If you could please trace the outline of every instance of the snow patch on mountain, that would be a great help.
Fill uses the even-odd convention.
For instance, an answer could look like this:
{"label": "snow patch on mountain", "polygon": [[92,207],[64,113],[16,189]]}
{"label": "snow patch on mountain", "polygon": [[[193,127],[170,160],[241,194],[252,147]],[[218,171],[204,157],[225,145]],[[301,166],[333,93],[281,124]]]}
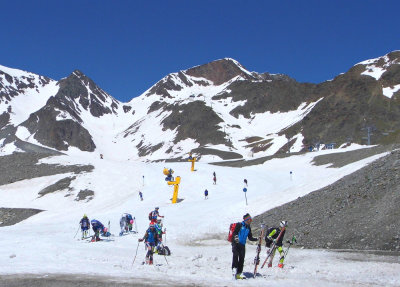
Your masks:
{"label": "snow patch on mountain", "polygon": [[385,73],[388,67],[395,64],[400,64],[400,60],[398,59],[390,60],[387,54],[385,56],[367,60],[359,63],[357,64],[364,65],[365,65],[365,71],[360,74],[365,75],[367,75],[372,77],[378,80],[380,79],[383,73]]}
{"label": "snow patch on mountain", "polygon": [[389,98],[392,98],[393,94],[400,90],[400,84],[396,85],[392,87],[390,87],[382,88],[383,94],[385,96]]}

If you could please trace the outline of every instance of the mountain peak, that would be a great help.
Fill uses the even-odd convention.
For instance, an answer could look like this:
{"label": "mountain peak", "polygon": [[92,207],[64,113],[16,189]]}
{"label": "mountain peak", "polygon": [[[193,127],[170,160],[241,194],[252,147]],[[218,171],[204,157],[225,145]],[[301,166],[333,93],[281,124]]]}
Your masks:
{"label": "mountain peak", "polygon": [[245,69],[240,63],[235,60],[231,58],[224,58],[222,59],[216,60],[203,65],[193,67],[185,71],[185,73],[191,76],[205,78],[215,83],[213,84],[219,85],[230,80],[235,77],[240,75],[246,78],[253,78],[250,72]]}
{"label": "mountain peak", "polygon": [[81,71],[77,69],[73,71],[70,76],[74,76],[80,78],[86,78],[87,76]]}

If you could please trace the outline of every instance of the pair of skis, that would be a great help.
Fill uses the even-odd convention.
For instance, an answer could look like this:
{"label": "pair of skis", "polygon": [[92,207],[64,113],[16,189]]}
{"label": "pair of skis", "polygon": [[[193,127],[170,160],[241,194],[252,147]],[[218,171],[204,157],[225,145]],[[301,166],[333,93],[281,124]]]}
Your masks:
{"label": "pair of skis", "polygon": [[286,228],[287,227],[283,227],[280,232],[278,236],[274,242],[267,255],[267,256],[262,265],[261,268],[263,268],[268,260],[269,259],[270,259],[270,263],[272,263],[272,260],[275,253],[276,247],[277,249],[276,242],[278,242],[280,240]]}
{"label": "pair of skis", "polygon": [[[258,266],[260,263],[260,254],[261,250],[262,240],[264,238],[265,234],[264,234],[266,229],[265,225],[261,225],[260,233],[257,244],[256,255],[254,261],[254,266],[255,264],[253,275],[254,279],[256,277]],[[268,260],[269,258],[271,263],[272,263],[273,255],[274,254],[277,247],[276,244],[281,238],[285,231],[286,227],[283,227],[280,232],[278,236],[274,242],[272,247],[268,253],[267,256],[262,265],[261,268],[263,268]],[[293,245],[296,241],[297,243],[296,238],[293,234],[291,241],[288,240],[287,242],[289,245],[285,252],[284,253],[284,257],[286,257],[291,245]]]}
{"label": "pair of skis", "polygon": [[262,224],[260,229],[260,233],[257,244],[256,255],[254,259],[254,263],[255,265],[253,275],[254,279],[255,278],[257,273],[257,269],[260,262],[260,254],[261,250],[262,240],[264,236],[265,229],[266,229],[264,224]]}

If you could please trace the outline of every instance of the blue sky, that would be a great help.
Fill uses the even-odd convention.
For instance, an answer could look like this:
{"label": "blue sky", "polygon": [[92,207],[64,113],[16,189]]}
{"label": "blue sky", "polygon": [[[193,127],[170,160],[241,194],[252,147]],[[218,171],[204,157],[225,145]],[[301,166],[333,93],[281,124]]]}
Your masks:
{"label": "blue sky", "polygon": [[1,2],[0,65],[26,70],[58,80],[69,75],[73,70],[78,69],[94,80],[100,87],[117,99],[126,102],[142,93],[167,74],[226,57],[234,58],[250,71],[288,74],[298,81],[319,83],[331,79],[360,61],[381,56],[391,51],[400,49],[400,26],[399,21],[400,1],[343,0],[335,1],[262,1],[216,1],[207,0],[195,1],[102,1],[98,0],[64,1],[24,1],[18,0],[8,1]]}

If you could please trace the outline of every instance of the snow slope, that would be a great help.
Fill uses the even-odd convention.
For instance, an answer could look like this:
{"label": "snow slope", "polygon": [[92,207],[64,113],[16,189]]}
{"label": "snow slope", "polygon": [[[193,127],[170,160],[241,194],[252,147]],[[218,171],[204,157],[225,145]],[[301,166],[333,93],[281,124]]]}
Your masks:
{"label": "snow slope", "polygon": [[[11,274],[78,274],[90,276],[106,276],[122,281],[146,282],[153,279],[162,285],[189,284],[204,286],[283,286],[397,286],[400,281],[400,262],[392,257],[316,250],[291,249],[286,261],[286,268],[259,269],[259,277],[240,282],[231,282],[231,246],[225,239],[229,224],[240,220],[247,211],[253,216],[325,186],[362,167],[382,155],[372,157],[341,168],[331,168],[311,165],[313,156],[336,151],[330,150],[271,160],[262,165],[239,168],[213,166],[206,162],[196,162],[196,172],[190,172],[190,163],[145,163],[137,161],[106,158],[101,160],[97,155],[70,150],[68,155],[44,159],[45,163],[78,164],[94,164],[94,172],[80,175],[72,183],[73,190],[56,192],[39,198],[37,194],[41,189],[67,176],[65,175],[47,176],[0,186],[1,196],[0,207],[37,208],[46,210],[16,225],[0,228],[0,275]],[[167,232],[164,241],[171,249],[172,255],[166,258],[155,254],[155,266],[140,265],[145,255],[144,245],[136,240],[142,237],[149,223],[147,215],[156,206],[160,206],[160,214],[165,216],[164,222]],[[89,243],[85,240],[79,240],[78,223],[84,213],[91,219],[97,219],[107,225],[110,220],[111,231],[115,236],[101,242]],[[166,184],[162,171],[164,167],[173,168],[175,176],[181,176],[182,180],[179,190],[179,203],[171,205],[172,187]],[[135,216],[139,233],[119,237],[119,218],[126,211]],[[255,246],[248,244],[244,271],[248,276],[252,271]],[[82,188],[95,191],[94,199],[88,202],[74,201],[76,195]],[[247,204],[242,190],[244,177],[248,180]],[[212,185],[212,174],[215,170],[218,184]],[[204,189],[209,190],[209,199],[204,199]],[[139,190],[143,192],[144,200],[140,201],[138,194]],[[132,262],[139,245],[136,261]],[[288,236],[292,234],[289,221]],[[266,222],[267,226],[278,223]],[[266,256],[263,248],[262,259]]]}

